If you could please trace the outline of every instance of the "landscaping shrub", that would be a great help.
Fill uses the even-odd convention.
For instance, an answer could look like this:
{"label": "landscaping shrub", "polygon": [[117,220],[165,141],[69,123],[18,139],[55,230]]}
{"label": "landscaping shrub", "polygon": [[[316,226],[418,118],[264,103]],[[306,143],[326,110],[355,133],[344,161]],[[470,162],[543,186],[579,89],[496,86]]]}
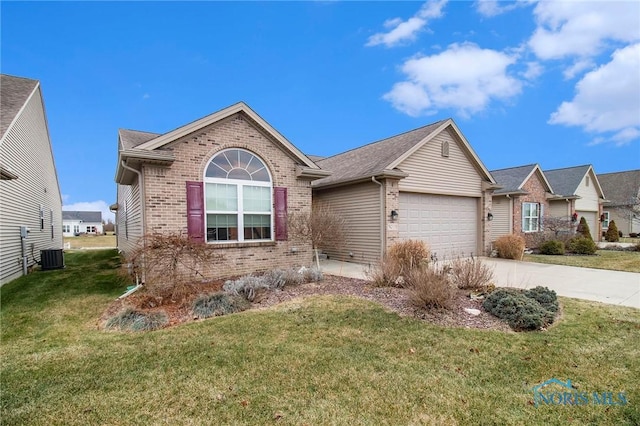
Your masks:
{"label": "landscaping shrub", "polygon": [[639,234],[632,232],[630,234],[629,232],[629,237],[632,238],[637,238]]}
{"label": "landscaping shrub", "polygon": [[374,286],[381,287],[395,287],[402,286],[404,280],[399,278],[397,265],[390,259],[388,254],[385,254],[374,264],[366,271],[366,277],[371,281]]}
{"label": "landscaping shrub", "polygon": [[521,260],[522,258],[525,246],[525,241],[523,237],[515,234],[505,235],[497,239],[494,245],[500,258]]}
{"label": "landscaping shrub", "polygon": [[451,264],[450,272],[453,283],[460,289],[483,290],[486,286],[493,278],[493,269],[484,264],[481,260],[472,256],[468,258],[456,258]]}
{"label": "landscaping shrub", "polygon": [[323,274],[321,270],[315,267],[311,267],[313,268],[304,268],[303,271],[304,282],[319,282],[323,280]]}
{"label": "landscaping shrub", "polygon": [[303,284],[304,280],[304,276],[300,273],[294,269],[290,268],[288,269],[275,269],[267,271],[262,277],[262,278],[270,289],[281,289],[287,286]]}
{"label": "landscaping shrub", "polygon": [[235,280],[228,280],[224,283],[223,288],[226,291],[230,293],[242,296],[248,301],[252,302],[264,291],[270,288],[269,284],[265,278],[251,275],[247,275]]}
{"label": "landscaping shrub", "polygon": [[443,267],[431,266],[424,266],[411,269],[405,277],[405,285],[409,290],[409,296],[412,303],[419,308],[441,308],[448,309],[452,308],[455,293],[455,289],[449,278],[448,273]]}
{"label": "landscaping shrub", "polygon": [[531,289],[526,290],[524,293],[525,296],[535,300],[548,312],[547,317],[547,322],[549,323],[553,322],[553,320],[559,308],[556,292],[546,287],[538,286]]}
{"label": "landscaping shrub", "polygon": [[148,313],[135,310],[130,307],[121,311],[116,315],[108,320],[105,325],[106,330],[133,331],[152,331],[164,327],[169,321],[167,314],[163,311],[157,312],[152,312]]}
{"label": "landscaping shrub", "polygon": [[238,295],[224,292],[217,292],[215,293],[201,296],[195,300],[192,306],[192,313],[199,318],[206,318],[214,316],[220,316],[243,311],[249,308],[250,304],[245,298]]}
{"label": "landscaping shrub", "polygon": [[[552,323],[558,308],[555,292],[542,287],[538,287],[524,292],[518,289],[502,288],[496,290],[487,296],[483,304],[484,309],[495,316],[504,320],[515,330],[519,331],[524,330],[535,330]],[[543,303],[538,302],[539,298]]]}
{"label": "landscaping shrub", "polygon": [[583,217],[585,216],[581,217],[580,221],[577,227],[577,233],[582,234],[584,237],[589,239],[593,241],[593,239],[590,232],[590,229],[585,217]]}
{"label": "landscaping shrub", "polygon": [[548,255],[565,255],[565,246],[562,241],[554,240],[550,240],[541,244],[539,248],[541,254]]}
{"label": "landscaping shrub", "polygon": [[388,253],[389,259],[396,266],[398,276],[402,276],[414,268],[428,263],[430,258],[430,250],[425,242],[417,240],[406,240],[404,241],[396,242],[389,248]]}
{"label": "landscaping shrub", "polygon": [[606,241],[611,242],[618,242],[620,237],[619,232],[614,220],[610,220],[609,226],[605,234],[605,237]]}
{"label": "landscaping shrub", "polygon": [[597,246],[594,241],[585,237],[579,236],[570,240],[567,247],[568,251],[572,253],[578,254],[591,255],[595,254],[597,250]]}

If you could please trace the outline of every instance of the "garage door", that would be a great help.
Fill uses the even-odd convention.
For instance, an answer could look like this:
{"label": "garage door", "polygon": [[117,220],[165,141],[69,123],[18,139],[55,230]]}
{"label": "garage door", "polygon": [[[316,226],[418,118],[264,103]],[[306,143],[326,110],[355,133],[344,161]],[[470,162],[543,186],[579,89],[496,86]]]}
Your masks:
{"label": "garage door", "polygon": [[401,239],[416,239],[425,241],[429,246],[432,252],[436,254],[439,259],[449,259],[460,255],[467,256],[471,254],[477,254],[478,238],[478,203],[476,198],[410,193],[400,192],[399,235]]}
{"label": "garage door", "polygon": [[589,226],[590,232],[592,237],[595,241],[599,241],[597,233],[598,231],[597,225],[598,221],[597,213],[592,211],[575,211],[578,215],[578,222],[581,217],[585,217],[586,220]]}

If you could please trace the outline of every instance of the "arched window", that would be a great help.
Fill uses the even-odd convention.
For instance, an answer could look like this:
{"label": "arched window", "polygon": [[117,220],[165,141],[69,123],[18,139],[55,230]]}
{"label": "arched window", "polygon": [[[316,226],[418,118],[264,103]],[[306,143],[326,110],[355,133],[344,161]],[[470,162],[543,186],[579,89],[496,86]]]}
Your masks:
{"label": "arched window", "polygon": [[204,181],[206,223],[205,221],[206,237],[207,242],[228,241],[257,241],[272,240],[273,217],[272,206],[272,181],[269,171],[262,160],[251,152],[240,149],[229,149],[217,153],[210,161],[205,172]]}

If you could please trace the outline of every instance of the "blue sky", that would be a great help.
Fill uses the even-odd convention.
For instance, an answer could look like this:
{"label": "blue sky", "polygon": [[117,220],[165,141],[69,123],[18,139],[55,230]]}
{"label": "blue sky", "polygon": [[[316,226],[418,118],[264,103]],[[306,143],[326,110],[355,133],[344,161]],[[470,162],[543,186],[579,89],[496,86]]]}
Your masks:
{"label": "blue sky", "polygon": [[418,2],[1,2],[1,73],[40,80],[65,209],[104,210],[116,199],[115,173],[118,128],[164,133],[242,100],[305,153],[328,156],[449,117],[453,118],[489,170],[539,162],[544,170],[592,163],[598,174],[640,168],[640,2],[580,1],[547,2],[445,1]]}

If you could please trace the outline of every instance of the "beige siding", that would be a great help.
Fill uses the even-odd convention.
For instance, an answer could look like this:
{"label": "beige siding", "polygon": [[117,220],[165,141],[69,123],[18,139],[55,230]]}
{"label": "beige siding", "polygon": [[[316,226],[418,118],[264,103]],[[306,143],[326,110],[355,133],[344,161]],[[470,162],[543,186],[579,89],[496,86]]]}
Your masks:
{"label": "beige siding", "polygon": [[140,199],[140,187],[137,180],[131,185],[118,185],[117,189],[118,205],[118,210],[116,216],[116,232],[118,249],[126,254],[130,253],[137,243],[137,239],[143,235],[143,223]]}
{"label": "beige siding", "polygon": [[[61,249],[63,244],[62,235],[62,203],[40,90],[39,87],[33,94],[0,143],[0,158],[4,167],[9,169],[19,177],[14,180],[0,180],[0,286],[22,275],[20,225],[27,226],[30,230],[26,243],[29,266],[33,266],[40,258],[40,249]],[[40,227],[40,206],[44,207],[44,230]]]}
{"label": "beige siding", "polygon": [[314,203],[319,202],[330,206],[331,210],[341,215],[347,222],[348,233],[346,237],[346,243],[343,248],[331,251],[325,251],[330,258],[361,263],[372,263],[378,260],[381,254],[381,244],[380,187],[374,183],[365,183],[313,192]]}
{"label": "beige siding", "polygon": [[599,212],[599,199],[596,187],[594,183],[593,175],[590,171],[582,180],[576,191],[576,193],[580,198],[575,201],[575,209],[582,211]]}
{"label": "beige siding", "polygon": [[512,199],[504,196],[495,196],[492,201],[492,208],[493,220],[491,223],[491,240],[494,241],[501,236],[511,234],[513,225],[512,214]]}
{"label": "beige siding", "polygon": [[[451,130],[446,129],[420,148],[408,158],[401,163],[398,168],[410,175],[399,183],[400,191],[480,197],[482,193],[481,184],[482,178],[474,166],[471,159],[467,156],[456,139],[452,135]],[[442,143],[449,143],[449,157],[442,157]]]}
{"label": "beige siding", "polygon": [[550,211],[548,215],[549,217],[565,218],[569,217],[572,213],[571,208],[571,203],[564,200],[554,201],[550,202]]}

